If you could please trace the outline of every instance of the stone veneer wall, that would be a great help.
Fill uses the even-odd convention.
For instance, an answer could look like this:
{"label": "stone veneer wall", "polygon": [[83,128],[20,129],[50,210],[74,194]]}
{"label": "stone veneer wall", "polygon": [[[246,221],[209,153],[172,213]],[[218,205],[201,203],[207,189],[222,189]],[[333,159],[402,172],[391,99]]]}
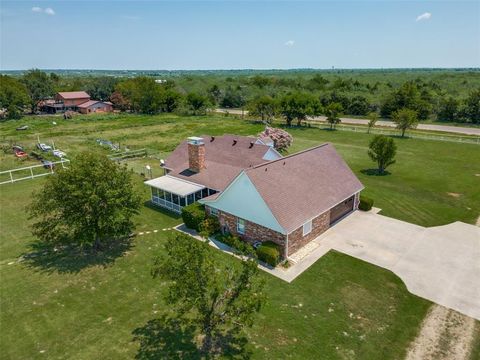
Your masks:
{"label": "stone veneer wall", "polygon": [[201,171],[201,169],[205,169],[205,145],[203,144],[198,144],[198,145],[187,143],[188,148],[189,170],[190,170],[197,173]]}
{"label": "stone veneer wall", "polygon": [[[218,210],[218,218],[222,228],[225,227],[229,233],[237,236],[243,240],[251,244],[257,241],[271,241],[281,246],[282,250],[280,251],[283,257],[286,239],[286,236],[278,232],[255,223],[245,220],[245,234],[239,234],[237,231],[237,217],[231,214]],[[208,206],[206,206],[207,213],[210,214],[210,210]]]}
{"label": "stone veneer wall", "polygon": [[302,247],[325,231],[329,228],[330,218],[330,209],[328,211],[318,216],[312,220],[312,231],[304,237],[303,234],[303,225],[298,228],[288,235],[288,256],[290,256],[300,249]]}

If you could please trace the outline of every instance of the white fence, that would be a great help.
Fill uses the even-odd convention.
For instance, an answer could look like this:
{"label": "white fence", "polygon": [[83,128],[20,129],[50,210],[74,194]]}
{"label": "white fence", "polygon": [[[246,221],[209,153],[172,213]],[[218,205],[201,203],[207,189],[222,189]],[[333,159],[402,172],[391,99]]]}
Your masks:
{"label": "white fence", "polygon": [[[20,168],[3,171],[0,172],[0,185],[9,183],[13,183],[18,181],[32,179],[43,176],[53,174],[54,172],[54,168],[58,163],[65,169],[65,164],[71,161],[67,159],[61,159],[60,161],[50,162],[55,166],[47,166],[47,169],[44,164],[35,165],[27,167]],[[41,167],[44,171],[40,173],[33,171]],[[10,178],[7,181],[2,179],[6,177]],[[14,175],[17,175],[20,174],[18,178]]]}
{"label": "white fence", "polygon": [[[455,142],[475,144],[480,145],[480,137],[469,136],[453,135],[446,135],[431,133],[425,133],[413,131],[407,131],[405,135],[406,138],[415,138],[420,139]],[[366,126],[359,126],[349,125],[337,125],[335,129],[339,130],[355,132],[367,133],[368,129]],[[395,135],[399,136],[402,133],[394,128],[390,129],[378,127],[373,127],[375,128],[371,128],[370,133],[374,134]],[[327,123],[317,122],[306,122],[311,127],[319,128],[324,129],[328,129],[329,125]]]}

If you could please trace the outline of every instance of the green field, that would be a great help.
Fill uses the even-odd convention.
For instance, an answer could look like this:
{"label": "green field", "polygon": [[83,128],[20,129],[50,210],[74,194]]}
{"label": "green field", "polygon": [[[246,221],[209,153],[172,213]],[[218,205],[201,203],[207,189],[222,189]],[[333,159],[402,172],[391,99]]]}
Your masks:
{"label": "green field", "polygon": [[[145,204],[136,220],[138,230],[152,233],[137,236],[131,247],[121,254],[100,254],[97,258],[73,259],[55,254],[39,255],[18,263],[19,256],[31,253],[32,238],[26,213],[32,192],[40,189],[44,179],[31,180],[0,186],[0,221],[1,359],[63,359],[194,358],[198,357],[191,345],[193,334],[153,326],[166,310],[161,296],[165,286],[150,277],[150,265],[171,231],[165,230],[181,222],[179,218],[147,206],[148,194],[140,176],[135,176],[136,185],[143,193]],[[290,284],[264,273],[268,302],[259,315],[254,327],[247,332],[248,344],[245,351],[255,359],[305,358],[338,359],[402,359],[431,303],[408,293],[403,283],[390,272],[339,253],[330,252]],[[365,185],[366,191],[386,215],[426,225],[437,225],[459,220],[473,223],[480,213],[480,165],[478,145],[408,139],[398,140],[399,154],[389,176],[368,176],[361,171],[373,166],[365,153],[370,135],[338,131],[303,128],[290,130],[294,138],[292,152],[328,141],[333,143]],[[56,120],[59,125],[52,125],[52,118],[25,118],[22,122],[30,125],[30,130],[20,133],[15,131],[18,122],[0,123],[1,141],[5,144],[13,141],[32,148],[38,136],[45,142],[55,141],[55,145],[72,156],[84,149],[110,153],[94,143],[97,138],[107,139],[132,149],[147,148],[151,157],[128,161],[136,172],[142,172],[145,164],[154,165],[158,176],[158,159],[164,157],[183,139],[191,135],[232,133],[237,134],[257,134],[263,125],[223,117],[123,116],[79,117],[71,121]],[[219,262],[234,261],[231,257],[215,252]],[[1,153],[0,163],[4,171],[6,160],[14,155]],[[18,166],[15,160],[7,166]]]}

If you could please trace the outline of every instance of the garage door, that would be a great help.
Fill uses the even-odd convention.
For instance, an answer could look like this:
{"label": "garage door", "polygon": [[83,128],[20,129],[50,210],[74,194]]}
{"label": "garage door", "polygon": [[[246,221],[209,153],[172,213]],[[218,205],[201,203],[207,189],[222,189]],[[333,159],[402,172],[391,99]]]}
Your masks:
{"label": "garage door", "polygon": [[353,196],[348,199],[337,205],[333,208],[330,211],[330,224],[334,223],[336,221],[348,213],[353,210],[354,200],[354,196]]}

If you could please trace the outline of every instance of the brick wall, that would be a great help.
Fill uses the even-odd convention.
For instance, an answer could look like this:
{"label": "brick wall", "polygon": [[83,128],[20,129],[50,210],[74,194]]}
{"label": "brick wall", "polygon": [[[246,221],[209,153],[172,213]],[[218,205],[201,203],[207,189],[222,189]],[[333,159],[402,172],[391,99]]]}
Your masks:
{"label": "brick wall", "polygon": [[[223,230],[223,228],[230,233],[237,236],[243,240],[251,244],[257,241],[271,241],[281,246],[281,253],[283,257],[286,238],[286,236],[280,233],[252,222],[245,220],[245,234],[239,234],[237,231],[237,217],[231,214],[225,212],[219,211],[218,214],[219,221]],[[206,208],[207,213],[210,214],[210,210],[208,206]]]}
{"label": "brick wall", "polygon": [[296,252],[302,247],[325,231],[329,228],[330,218],[330,211],[327,211],[312,220],[312,231],[304,237],[303,234],[303,225],[298,228],[288,235],[288,254],[289,256]]}
{"label": "brick wall", "polygon": [[189,169],[194,172],[200,172],[200,170],[205,168],[205,145],[203,144],[199,144],[197,145],[188,143],[188,153],[189,165]]}

